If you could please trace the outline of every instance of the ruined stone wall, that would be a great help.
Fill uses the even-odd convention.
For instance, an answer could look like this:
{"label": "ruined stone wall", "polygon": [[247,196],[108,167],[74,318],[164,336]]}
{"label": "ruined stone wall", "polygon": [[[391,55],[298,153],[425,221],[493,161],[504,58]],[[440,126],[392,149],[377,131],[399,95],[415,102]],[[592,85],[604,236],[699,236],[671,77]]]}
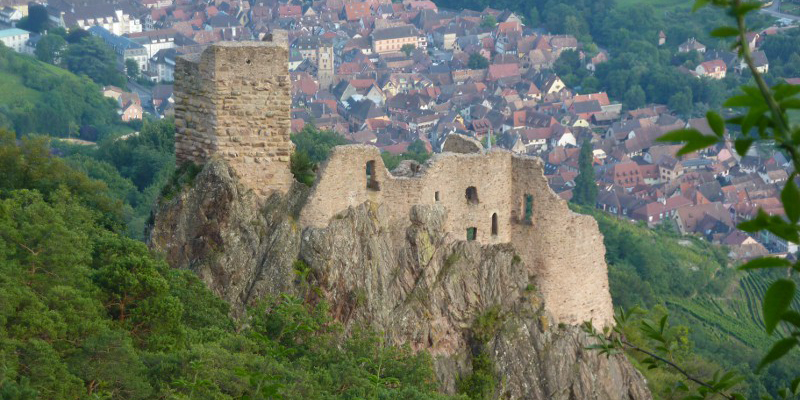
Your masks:
{"label": "ruined stone wall", "polygon": [[189,161],[203,165],[211,156],[219,156],[229,162],[245,185],[263,195],[274,189],[286,193],[293,181],[289,166],[289,158],[293,148],[290,138],[290,83],[288,73],[288,52],[285,46],[270,42],[222,42],[210,46],[201,54],[177,58],[175,74],[176,162],[180,165]]}
{"label": "ruined stone wall", "polygon": [[[467,240],[467,228],[477,228],[477,240],[482,243],[505,243],[511,241],[510,197],[511,187],[509,154],[503,151],[493,151],[487,155],[444,153],[435,155],[435,162],[429,164],[420,177],[394,177],[386,170],[377,147],[364,145],[352,145],[334,147],[329,159],[321,168],[320,177],[299,217],[302,226],[325,227],[335,215],[351,206],[356,206],[368,200],[381,204],[389,210],[389,214],[400,222],[407,220],[411,207],[418,204],[443,204],[450,214],[447,223],[448,230],[454,240]],[[375,162],[375,178],[377,189],[367,187],[367,164],[370,160]],[[467,201],[466,191],[469,186],[476,189],[478,202]],[[492,234],[492,214],[497,214],[497,235]]]}
{"label": "ruined stone wall", "polygon": [[[517,156],[502,150],[494,150],[486,154],[477,153],[469,154],[444,153],[436,155],[416,177],[394,177],[384,167],[378,150],[372,146],[354,145],[335,148],[326,164],[322,166],[319,177],[300,216],[302,226],[324,227],[339,213],[351,206],[355,207],[368,200],[381,204],[398,223],[406,225],[412,205],[420,204],[441,204],[449,211],[445,225],[451,240],[467,240],[467,228],[477,227],[476,241],[485,244],[512,243],[529,270],[528,275],[535,276],[547,308],[560,323],[577,324],[590,319],[600,326],[611,324],[613,313],[604,258],[605,251],[596,222],[590,217],[572,213],[564,201],[551,191],[543,174],[543,166],[539,159]],[[369,188],[366,163],[375,161],[374,173],[377,184]],[[473,203],[466,199],[467,187],[476,187],[479,202]],[[525,196],[532,196],[531,218],[525,218]],[[497,235],[492,234],[492,214],[497,214]]]}
{"label": "ruined stone wall", "polygon": [[[512,243],[531,276],[535,276],[548,309],[558,321],[573,324],[592,319],[599,325],[611,324],[613,312],[609,292],[602,237],[592,217],[575,214],[549,189],[540,159],[514,155],[501,149],[482,154],[479,143],[462,138],[443,147],[455,151],[438,154],[414,176],[392,176],[384,166],[378,149],[372,146],[355,145],[335,147],[324,165],[300,215],[300,226],[326,227],[337,214],[368,201],[381,204],[396,223],[408,226],[411,207],[420,204],[440,204],[447,209],[446,231],[448,240],[466,240],[474,233],[474,240],[483,244]],[[268,42],[238,42],[213,44],[200,55],[179,58],[176,65],[176,158],[179,165],[190,161],[202,165],[213,157],[223,158],[237,174],[240,182],[260,195],[275,191],[287,192],[293,183],[289,162],[293,146],[290,140],[290,82],[288,76],[288,54],[285,46]],[[477,200],[469,201],[467,189],[474,190]],[[526,216],[526,199],[531,198],[530,216]]]}

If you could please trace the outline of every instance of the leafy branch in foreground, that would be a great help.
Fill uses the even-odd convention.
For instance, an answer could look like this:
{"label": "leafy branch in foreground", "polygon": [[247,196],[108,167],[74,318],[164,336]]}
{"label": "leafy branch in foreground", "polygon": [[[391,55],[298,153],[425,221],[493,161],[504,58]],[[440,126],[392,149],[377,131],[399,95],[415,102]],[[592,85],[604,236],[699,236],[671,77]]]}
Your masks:
{"label": "leafy branch in foreground", "polygon": [[742,376],[734,372],[716,371],[711,379],[705,380],[695,375],[678,365],[675,359],[675,354],[680,348],[679,336],[674,328],[670,327],[668,320],[668,315],[663,315],[657,322],[649,319],[640,319],[637,329],[654,345],[652,351],[629,341],[624,330],[633,323],[633,316],[645,313],[640,309],[636,307],[628,311],[619,309],[614,318],[615,323],[613,327],[605,327],[602,332],[598,331],[590,321],[584,322],[582,327],[585,332],[596,339],[596,343],[586,347],[596,351],[609,357],[627,351],[632,351],[640,353],[646,357],[641,362],[649,369],[668,368],[676,372],[695,385],[694,391],[684,383],[680,383],[676,390],[685,393],[685,399],[704,399],[716,396],[731,400],[745,399],[743,395],[730,391],[743,380]]}
{"label": "leafy branch in foreground", "polygon": [[[756,86],[742,86],[743,94],[728,99],[723,106],[739,109],[739,114],[725,120],[716,112],[710,111],[705,115],[714,135],[706,135],[695,129],[683,129],[671,132],[657,139],[662,142],[680,142],[685,144],[676,155],[684,155],[730,140],[725,133],[725,123],[740,128],[740,133],[734,141],[734,148],[740,156],[745,156],[754,143],[771,143],[786,154],[794,168],[781,192],[780,199],[786,215],[770,215],[761,209],[753,219],[738,224],[738,228],[749,233],[766,231],[789,242],[800,243],[800,190],[795,182],[798,175],[795,167],[800,164],[800,127],[791,125],[787,111],[800,108],[800,86],[782,83],[769,87],[756,68],[746,38],[748,32],[744,17],[762,7],[761,2],[736,0],[696,0],[694,10],[710,4],[723,9],[736,20],[736,26],[717,27],[710,34],[715,37],[735,39],[732,47],[745,62],[751,71]],[[800,312],[791,306],[797,287],[791,275],[800,272],[800,263],[777,257],[756,258],[738,268],[747,271],[766,268],[786,268],[789,276],[775,281],[767,289],[762,303],[765,331],[771,336],[778,326],[783,326],[785,333],[771,348],[759,363],[758,370],[778,360],[800,345]],[[729,373],[715,375],[710,381],[703,381],[690,375],[670,360],[650,351],[639,348],[625,341],[618,328],[599,335],[589,323],[585,328],[600,343],[591,347],[609,355],[626,348],[650,355],[653,361],[650,367],[663,363],[698,385],[697,393],[686,397],[690,399],[705,398],[716,394],[729,399],[742,398],[737,394],[724,393],[736,384],[738,378]],[[795,377],[786,388],[779,391],[778,395],[785,399],[797,394],[800,387],[800,377]],[[665,318],[656,326],[647,325],[641,327],[650,338],[660,342],[657,334],[663,330],[667,322]]]}

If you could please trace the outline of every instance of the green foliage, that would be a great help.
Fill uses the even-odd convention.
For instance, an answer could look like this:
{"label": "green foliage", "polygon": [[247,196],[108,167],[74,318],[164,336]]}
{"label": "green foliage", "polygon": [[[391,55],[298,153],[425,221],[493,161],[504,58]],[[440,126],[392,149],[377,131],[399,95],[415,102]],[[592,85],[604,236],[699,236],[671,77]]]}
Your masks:
{"label": "green foliage", "polygon": [[295,151],[290,158],[290,166],[292,174],[296,180],[310,187],[312,186],[316,177],[315,169],[316,165],[312,163],[307,153],[305,152]]}
{"label": "green foliage", "polygon": [[[375,398],[448,399],[439,393],[429,354],[387,344],[382,337],[363,329],[344,336],[341,327],[331,319],[325,303],[311,305],[289,295],[261,302],[240,324],[228,317],[228,307],[189,271],[172,269],[142,243],[120,235],[121,227],[107,224],[109,210],[99,207],[112,197],[105,186],[70,168],[66,162],[50,156],[44,140],[24,140],[17,145],[13,135],[3,132],[0,145],[0,245],[0,397],[5,398],[123,398],[127,399],[178,398],[226,399],[235,398]],[[75,157],[79,165],[91,165],[88,159]],[[309,270],[304,264],[299,267],[304,274]],[[138,139],[156,141],[157,137]]]}
{"label": "green foliage", "polygon": [[71,43],[64,54],[62,62],[65,68],[77,75],[85,75],[97,83],[104,85],[109,85],[124,86],[126,81],[124,74],[119,71],[117,67],[117,57],[113,50],[98,37],[89,36],[83,38],[75,43]]}
{"label": "green foliage", "polygon": [[479,53],[471,53],[468,62],[467,67],[474,70],[479,69],[484,69],[488,68],[489,64],[489,60],[488,60],[483,56]]}
{"label": "green foliage", "polygon": [[129,236],[138,239],[143,239],[145,225],[150,216],[152,206],[159,195],[169,198],[180,191],[184,185],[190,185],[199,171],[199,167],[192,165],[185,165],[183,170],[175,173],[174,144],[174,122],[171,118],[155,121],[145,121],[138,134],[133,134],[124,139],[109,139],[102,141],[98,147],[72,146],[56,143],[58,150],[73,167],[80,170],[92,178],[102,181],[108,185],[111,194],[125,204],[124,214]]}
{"label": "green foliage", "polygon": [[410,57],[410,56],[416,48],[417,47],[412,44],[404,44],[401,48],[401,50],[404,54],[405,52],[406,57]]}
{"label": "green foliage", "polygon": [[75,136],[79,135],[82,139],[93,140],[104,137],[118,128],[119,117],[116,112],[117,106],[114,101],[103,97],[98,86],[87,79],[77,77],[64,70],[16,53],[8,48],[0,48],[0,127],[14,130],[18,134],[40,133],[58,137]]}
{"label": "green foliage", "polygon": [[591,206],[595,205],[598,192],[597,186],[595,182],[595,177],[593,165],[593,159],[592,146],[591,141],[587,140],[583,142],[579,159],[579,174],[575,180],[575,187],[573,190],[573,196],[571,200],[576,204]]}
{"label": "green foliage", "polygon": [[138,64],[135,60],[131,59],[126,59],[125,62],[125,70],[128,77],[132,79],[137,79],[140,75],[139,65]]}
{"label": "green foliage", "polygon": [[41,61],[52,64],[56,64],[60,57],[61,52],[64,50],[67,44],[66,40],[62,36],[51,34],[45,34],[39,41],[36,46],[35,53],[36,57]]}
{"label": "green foliage", "polygon": [[497,25],[497,21],[495,17],[490,14],[488,14],[483,16],[480,26],[484,28],[493,28]]}
{"label": "green foliage", "polygon": [[307,153],[310,161],[316,164],[321,162],[327,160],[330,150],[337,145],[342,145],[350,143],[344,137],[334,131],[317,129],[313,124],[309,123],[300,132],[291,135],[291,141],[296,145],[295,152]]}
{"label": "green foliage", "polygon": [[472,338],[472,347],[471,360],[472,372],[459,380],[457,386],[459,393],[465,394],[471,399],[479,400],[493,398],[497,384],[494,363],[486,351],[487,344],[495,337],[503,322],[504,318],[498,306],[490,308],[475,319],[471,328]]}
{"label": "green foliage", "polygon": [[418,139],[409,145],[406,152],[399,154],[394,154],[386,152],[382,152],[381,155],[383,161],[386,168],[391,171],[397,167],[402,160],[412,160],[417,162],[423,164],[431,157],[431,153],[428,152],[424,142]]}

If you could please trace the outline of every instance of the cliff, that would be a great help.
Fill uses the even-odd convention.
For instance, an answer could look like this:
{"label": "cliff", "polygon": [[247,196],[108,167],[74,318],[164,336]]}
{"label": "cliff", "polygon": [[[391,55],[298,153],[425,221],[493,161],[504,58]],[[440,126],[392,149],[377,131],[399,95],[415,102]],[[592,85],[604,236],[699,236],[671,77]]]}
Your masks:
{"label": "cliff", "polygon": [[[479,351],[491,357],[498,384],[497,397],[535,399],[651,399],[643,378],[622,355],[609,358],[584,349],[591,340],[575,326],[553,324],[537,288],[537,279],[510,243],[486,244],[454,238],[445,228],[449,217],[446,208],[438,204],[414,205],[403,223],[379,203],[367,201],[336,214],[325,227],[300,227],[298,220],[309,190],[297,184],[285,195],[277,193],[263,200],[241,183],[227,163],[218,159],[208,162],[192,184],[158,206],[150,239],[151,247],[164,253],[172,267],[193,269],[213,291],[230,303],[237,313],[262,296],[286,292],[306,295],[311,302],[321,295],[330,303],[335,317],[349,329],[364,323],[381,332],[394,344],[408,343],[415,349],[428,351],[434,356],[436,370],[445,391],[455,391],[457,381],[470,373],[472,357]],[[490,329],[475,322],[488,313],[495,315]]]}

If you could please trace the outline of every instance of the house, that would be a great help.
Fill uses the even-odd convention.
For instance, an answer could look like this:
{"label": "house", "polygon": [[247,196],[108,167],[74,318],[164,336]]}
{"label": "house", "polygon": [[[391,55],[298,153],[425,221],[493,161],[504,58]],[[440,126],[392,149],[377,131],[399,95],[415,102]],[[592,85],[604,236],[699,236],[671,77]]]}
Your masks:
{"label": "house", "polygon": [[8,25],[12,25],[16,22],[23,18],[23,12],[13,7],[5,6],[0,11],[0,22]]}
{"label": "house", "polygon": [[678,46],[678,51],[682,53],[686,53],[692,51],[696,51],[699,53],[706,53],[706,46],[699,42],[693,37]]}
{"label": "house", "polygon": [[0,40],[5,46],[10,48],[19,53],[24,53],[26,49],[26,43],[30,37],[30,32],[21,29],[15,28],[6,29],[0,30]]}
{"label": "house", "polygon": [[368,2],[354,2],[346,4],[343,10],[343,18],[346,20],[351,22],[370,17],[371,13],[371,4]]}
{"label": "house", "polygon": [[131,40],[144,46],[147,51],[147,57],[150,58],[154,57],[158,51],[165,49],[171,49],[176,47],[175,39],[176,41],[177,32],[173,29],[165,29],[161,30],[154,30],[128,34],[127,37]]}
{"label": "house", "polygon": [[58,26],[67,29],[75,27],[86,30],[94,26],[99,26],[115,35],[120,36],[131,33],[143,32],[143,27],[139,18],[132,16],[134,12],[130,4],[122,3],[115,4],[109,3],[85,3],[78,5],[66,0],[55,0],[47,2],[47,9],[50,20]]}
{"label": "house", "polygon": [[726,77],[727,67],[725,62],[719,59],[708,61],[699,64],[695,70],[698,75],[708,77],[714,79],[722,79]]}
{"label": "house", "polygon": [[720,203],[710,203],[683,207],[678,209],[676,215],[676,221],[681,234],[699,233],[705,235],[722,232],[728,232],[732,229],[733,224],[729,210]]}
{"label": "house", "polygon": [[402,26],[374,30],[371,35],[373,52],[377,54],[382,54],[396,52],[400,52],[404,45],[410,45],[416,48],[427,48],[427,40],[424,35],[420,35],[415,27],[411,25],[404,25]]}
{"label": "house", "polygon": [[130,59],[135,61],[139,67],[140,71],[147,71],[148,63],[147,49],[140,44],[133,41],[127,37],[117,36],[101,26],[92,26],[87,30],[93,35],[99,37],[115,51],[122,60],[126,60]]}
{"label": "house", "polygon": [[519,64],[513,63],[507,64],[493,64],[489,66],[487,76],[487,80],[491,81],[495,81],[506,78],[520,77]]}
{"label": "house", "polygon": [[658,45],[661,46],[665,44],[666,40],[666,34],[661,30],[658,35]]}
{"label": "house", "polygon": [[755,258],[769,255],[769,251],[752,237],[737,229],[731,232],[721,240],[721,244],[727,246],[729,250],[729,256],[733,259],[746,261]]}

